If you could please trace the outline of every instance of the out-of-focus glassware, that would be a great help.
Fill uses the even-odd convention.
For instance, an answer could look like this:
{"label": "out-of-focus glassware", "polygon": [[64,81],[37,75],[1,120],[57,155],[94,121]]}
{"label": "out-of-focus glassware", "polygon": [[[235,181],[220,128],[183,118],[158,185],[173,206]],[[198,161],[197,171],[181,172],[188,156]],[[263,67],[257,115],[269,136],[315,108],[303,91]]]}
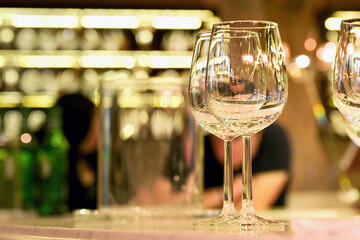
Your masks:
{"label": "out-of-focus glassware", "polygon": [[38,38],[37,34],[35,30],[30,28],[24,28],[19,31],[16,36],[15,43],[16,48],[22,50],[32,50],[37,48],[38,46]]}
{"label": "out-of-focus glassware", "polygon": [[101,39],[100,35],[97,30],[91,29],[85,29],[83,32],[83,39],[81,39],[81,43],[80,45],[82,50],[93,50],[98,49],[101,43]]}
{"label": "out-of-focus glassware", "polygon": [[251,136],[273,123],[281,115],[287,99],[287,79],[285,67],[285,60],[281,44],[280,34],[276,23],[264,21],[232,21],[214,24],[212,31],[212,38],[209,50],[207,77],[207,89],[210,109],[217,119],[233,131],[241,135],[243,144],[242,187],[242,208],[239,215],[228,223],[241,230],[278,231],[286,230],[284,223],[265,219],[257,215],[253,206],[252,186],[251,149]]}
{"label": "out-of-focus glassware", "polygon": [[46,131],[44,138],[44,140],[38,149],[36,158],[37,162],[37,170],[39,194],[40,197],[37,208],[39,214],[41,215],[62,214],[68,211],[67,200],[67,184],[68,162],[68,156],[69,144],[62,130],[62,109],[58,105],[47,109],[47,120],[45,129]]}
{"label": "out-of-focus glassware", "polygon": [[202,213],[203,163],[202,151],[203,145],[199,126],[195,124],[190,112],[187,101],[185,82],[179,78],[146,78],[142,79],[130,78],[121,79],[117,78],[113,80],[104,80],[100,82],[100,101],[99,106],[101,131],[99,139],[100,143],[99,154],[100,163],[99,174],[98,205],[99,213],[107,216],[128,218],[141,217],[178,217],[195,216]]}
{"label": "out-of-focus glassware", "polygon": [[56,38],[56,32],[52,29],[40,29],[38,35],[38,40],[39,48],[43,50],[55,50],[58,48]]}
{"label": "out-of-focus glassware", "polygon": [[21,124],[22,118],[20,112],[16,109],[8,108],[10,109],[1,108],[0,111],[1,121],[1,125],[0,129],[1,133],[0,146],[0,192],[2,193],[0,196],[0,209],[10,209],[12,210],[21,208],[21,178],[19,164],[19,138],[21,130]]}
{"label": "out-of-focus glassware", "polygon": [[77,36],[77,32],[73,29],[66,29],[62,30],[59,30],[56,35],[56,42],[57,44],[59,49],[70,50],[74,50],[78,48],[78,40],[79,36]]}

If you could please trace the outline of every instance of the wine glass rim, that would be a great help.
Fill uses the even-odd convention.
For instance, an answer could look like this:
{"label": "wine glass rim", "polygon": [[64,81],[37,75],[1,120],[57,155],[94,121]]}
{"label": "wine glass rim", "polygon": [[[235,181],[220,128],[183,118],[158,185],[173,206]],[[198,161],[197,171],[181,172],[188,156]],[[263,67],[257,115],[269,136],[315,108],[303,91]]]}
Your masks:
{"label": "wine glass rim", "polygon": [[[212,26],[215,28],[222,28],[221,26],[223,25],[227,25],[237,23],[245,23],[252,24],[255,26],[241,26],[227,27],[223,27],[223,28],[240,29],[252,28],[259,29],[274,28],[278,27],[278,25],[277,23],[272,21],[256,20],[234,20],[230,21],[227,21],[216,23]],[[256,24],[257,24],[260,26],[256,26]],[[260,24],[264,24],[263,25],[259,25]]]}
{"label": "wine glass rim", "polygon": [[207,31],[201,31],[196,35],[200,38],[201,37],[202,38],[203,37],[208,38],[206,37],[211,37],[211,31],[209,30],[205,30]]}
{"label": "wine glass rim", "polygon": [[349,18],[347,19],[343,19],[341,22],[342,25],[351,25],[360,26],[360,18]]}

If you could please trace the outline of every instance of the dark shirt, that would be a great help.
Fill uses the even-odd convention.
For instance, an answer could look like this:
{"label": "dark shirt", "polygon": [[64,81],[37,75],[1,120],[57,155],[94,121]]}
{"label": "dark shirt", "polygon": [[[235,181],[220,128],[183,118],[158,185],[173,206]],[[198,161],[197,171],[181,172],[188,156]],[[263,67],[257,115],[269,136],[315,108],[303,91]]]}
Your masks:
{"label": "dark shirt", "polygon": [[[253,175],[260,173],[269,171],[282,170],[289,172],[291,153],[291,148],[289,139],[284,129],[279,124],[273,124],[263,130],[263,136],[257,153],[252,162],[252,171]],[[205,172],[204,187],[209,188],[223,185],[223,173],[224,171],[223,166],[220,162],[216,160],[215,155],[212,149],[209,136],[205,136],[205,164],[204,168]],[[283,206],[285,202],[285,198],[287,187],[286,185],[281,194],[273,206]],[[241,169],[234,171],[234,174],[241,173]]]}

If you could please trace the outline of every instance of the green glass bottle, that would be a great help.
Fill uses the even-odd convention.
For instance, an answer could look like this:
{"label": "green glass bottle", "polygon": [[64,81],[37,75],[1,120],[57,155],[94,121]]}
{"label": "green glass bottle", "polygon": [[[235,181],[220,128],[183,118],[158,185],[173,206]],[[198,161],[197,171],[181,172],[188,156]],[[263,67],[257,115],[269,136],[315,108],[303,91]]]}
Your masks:
{"label": "green glass bottle", "polygon": [[0,194],[1,192],[0,196],[0,209],[6,208],[6,194],[2,194],[6,192],[7,185],[7,181],[5,177],[5,163],[7,155],[7,139],[5,134],[4,123],[4,117],[6,110],[5,108],[0,108]]}
{"label": "green glass bottle", "polygon": [[0,151],[0,193],[1,191],[0,200],[0,208],[7,209],[11,209],[20,208],[21,204],[21,190],[20,192],[21,184],[21,175],[19,169],[19,143],[18,139],[20,131],[21,125],[21,115],[17,109],[6,109],[6,111],[2,110],[2,123]]}
{"label": "green glass bottle", "polygon": [[68,151],[69,145],[66,138],[63,133],[62,128],[62,109],[58,106],[56,106],[51,108],[47,109],[47,126],[44,141],[38,152],[38,158],[40,182],[40,200],[38,208],[38,213],[42,215],[59,214],[67,212],[67,177],[68,155]]}
{"label": "green glass bottle", "polygon": [[22,208],[28,210],[35,209],[36,203],[36,161],[38,145],[38,142],[33,131],[32,130],[29,125],[29,117],[31,113],[32,109],[26,108],[21,108],[22,118],[22,129],[20,137],[20,162],[21,172],[22,180],[21,178],[22,186]]}

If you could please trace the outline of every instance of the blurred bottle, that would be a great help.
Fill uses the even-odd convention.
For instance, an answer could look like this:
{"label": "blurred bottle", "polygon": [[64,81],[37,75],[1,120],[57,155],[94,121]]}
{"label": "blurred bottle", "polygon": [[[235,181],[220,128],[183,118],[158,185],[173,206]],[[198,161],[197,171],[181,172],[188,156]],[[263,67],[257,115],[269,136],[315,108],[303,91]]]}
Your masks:
{"label": "blurred bottle", "polygon": [[28,108],[21,108],[22,120],[22,131],[20,137],[20,161],[22,180],[22,208],[28,210],[35,209],[36,203],[36,164],[37,150],[39,145],[34,133],[30,127],[29,118],[30,114],[32,110]]}
{"label": "blurred bottle", "polygon": [[56,106],[48,109],[46,131],[44,141],[39,149],[38,154],[39,173],[40,199],[38,208],[39,214],[43,215],[58,214],[64,213],[68,210],[67,203],[68,190],[67,189],[67,177],[68,155],[68,143],[62,131],[62,112],[60,107]]}
{"label": "blurred bottle", "polygon": [[40,49],[45,50],[55,50],[58,48],[56,39],[56,35],[55,30],[51,29],[40,29],[38,33],[38,44]]}
{"label": "blurred bottle", "polygon": [[33,29],[29,28],[24,28],[20,30],[19,31],[16,35],[15,43],[15,47],[20,50],[33,50],[38,48],[38,36],[37,32]]}
{"label": "blurred bottle", "polygon": [[0,162],[0,208],[7,209],[11,209],[20,208],[21,202],[21,181],[20,183],[21,178],[19,168],[19,143],[18,139],[21,126],[21,117],[20,113],[16,110],[12,109],[1,109],[1,121]]}

